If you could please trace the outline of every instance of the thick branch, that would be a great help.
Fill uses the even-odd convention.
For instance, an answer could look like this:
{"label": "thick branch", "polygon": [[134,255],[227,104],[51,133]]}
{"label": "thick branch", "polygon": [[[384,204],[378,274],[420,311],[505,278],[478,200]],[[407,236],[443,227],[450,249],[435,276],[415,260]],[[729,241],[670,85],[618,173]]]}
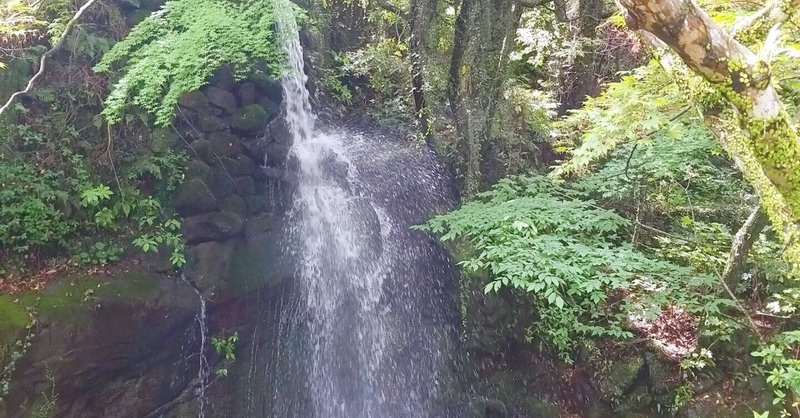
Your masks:
{"label": "thick branch", "polygon": [[735,289],[741,280],[748,255],[760,233],[768,225],[768,219],[764,211],[758,206],[751,214],[736,234],[735,234],[727,262],[721,278],[731,289]]}
{"label": "thick branch", "polygon": [[383,9],[390,12],[395,14],[405,20],[408,20],[408,13],[403,10],[399,7],[392,4],[386,0],[376,0],[376,4]]}
{"label": "thick branch", "polygon": [[46,69],[46,63],[49,58],[63,47],[70,32],[87,10],[99,0],[90,0],[83,5],[66,25],[62,34],[55,45],[41,57],[38,71],[28,82],[24,90],[19,91],[11,95],[7,102],[0,109],[0,116],[2,116],[16,99],[21,96],[30,93],[36,82],[44,73]]}
{"label": "thick branch", "polygon": [[755,157],[763,172],[788,204],[790,219],[795,222],[800,221],[800,145],[793,123],[788,116],[772,83],[769,66],[736,40],[716,23],[692,0],[617,0],[626,15],[626,19],[630,27],[654,36],[674,50],[691,69],[704,77],[716,91],[722,94],[737,111],[740,126],[745,136],[746,149]]}

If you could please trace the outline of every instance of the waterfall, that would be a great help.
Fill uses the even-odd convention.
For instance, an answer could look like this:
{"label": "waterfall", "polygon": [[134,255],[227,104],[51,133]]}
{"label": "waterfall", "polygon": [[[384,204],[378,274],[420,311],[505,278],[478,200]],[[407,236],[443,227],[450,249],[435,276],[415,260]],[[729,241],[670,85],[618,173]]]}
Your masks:
{"label": "waterfall", "polygon": [[376,135],[357,133],[337,126],[320,128],[311,105],[299,34],[291,13],[280,13],[276,18],[289,62],[282,82],[285,106],[285,119],[294,140],[290,155],[297,179],[293,208],[288,216],[284,247],[288,257],[295,258],[296,271],[289,293],[282,296],[279,318],[270,318],[276,331],[265,373],[271,381],[270,399],[259,406],[249,406],[247,416],[315,417],[332,418],[445,416],[446,391],[451,390],[454,346],[458,344],[458,316],[454,270],[444,251],[425,235],[411,230],[410,226],[452,206],[452,197],[445,177],[433,156],[422,148],[404,146]]}

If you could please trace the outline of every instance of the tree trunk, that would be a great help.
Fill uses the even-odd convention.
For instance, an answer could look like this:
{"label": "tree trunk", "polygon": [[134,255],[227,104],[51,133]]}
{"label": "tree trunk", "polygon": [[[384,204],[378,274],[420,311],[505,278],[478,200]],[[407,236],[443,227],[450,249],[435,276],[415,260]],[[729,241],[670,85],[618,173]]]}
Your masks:
{"label": "tree trunk", "polygon": [[457,132],[457,152],[460,158],[457,176],[463,195],[469,196],[477,192],[481,184],[481,157],[485,142],[492,136],[492,125],[497,109],[497,104],[502,98],[509,53],[512,48],[521,14],[521,7],[513,0],[462,0],[456,22],[450,70],[450,102]]}
{"label": "tree trunk", "polygon": [[[641,31],[642,37],[659,47],[661,42],[677,53],[688,68],[703,77],[707,84],[698,88],[688,73],[677,69],[668,53],[661,56],[662,65],[692,92],[706,123],[740,166],[745,176],[753,185],[760,197],[762,206],[786,245],[784,258],[792,264],[795,272],[800,273],[800,173],[800,145],[795,128],[786,112],[772,83],[769,64],[760,59],[712,20],[691,0],[617,0],[623,11],[630,28]],[[770,2],[758,15],[765,19],[786,20],[796,9],[800,0]],[[738,27],[739,33],[754,33],[753,27],[772,26],[764,21],[750,19],[750,27]],[[730,109],[735,109],[734,124],[729,122]]]}
{"label": "tree trunk", "polygon": [[618,0],[624,11],[629,27],[645,31],[653,35],[673,49],[692,70],[701,75],[738,110],[740,125],[748,137],[749,147],[770,180],[785,198],[791,208],[793,221],[800,220],[800,146],[794,126],[789,118],[771,81],[771,71],[769,65],[732,37],[691,0]]}
{"label": "tree trunk", "polygon": [[768,218],[761,208],[756,208],[751,214],[739,230],[734,237],[731,249],[722,278],[729,288],[735,290],[741,280],[749,253],[762,230],[768,225]]}
{"label": "tree trunk", "polygon": [[425,69],[428,64],[430,30],[438,5],[438,0],[412,0],[410,9],[409,20],[411,29],[410,48],[411,53],[412,87],[412,96],[418,121],[420,125],[420,130],[424,136],[427,144],[431,146],[431,131],[429,119],[429,111],[426,99],[425,88]]}

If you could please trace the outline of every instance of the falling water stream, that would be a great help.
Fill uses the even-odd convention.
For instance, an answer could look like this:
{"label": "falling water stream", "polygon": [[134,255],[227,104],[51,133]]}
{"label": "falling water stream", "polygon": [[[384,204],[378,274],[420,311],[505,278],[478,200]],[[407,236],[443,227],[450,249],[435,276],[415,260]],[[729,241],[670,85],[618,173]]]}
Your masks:
{"label": "falling water stream", "polygon": [[282,34],[289,63],[283,83],[286,121],[293,136],[290,167],[294,167],[297,186],[282,245],[286,258],[294,259],[294,280],[280,297],[280,305],[273,317],[263,319],[273,331],[253,340],[252,357],[267,359],[250,369],[252,388],[264,388],[265,394],[250,392],[246,417],[418,417],[449,416],[448,393],[452,388],[458,321],[454,271],[446,253],[427,236],[410,228],[435,212],[447,210],[453,202],[447,181],[434,157],[424,149],[368,134],[355,132],[335,126],[319,127],[310,102],[304,71],[303,51],[294,19],[289,13],[278,16],[278,30]]}

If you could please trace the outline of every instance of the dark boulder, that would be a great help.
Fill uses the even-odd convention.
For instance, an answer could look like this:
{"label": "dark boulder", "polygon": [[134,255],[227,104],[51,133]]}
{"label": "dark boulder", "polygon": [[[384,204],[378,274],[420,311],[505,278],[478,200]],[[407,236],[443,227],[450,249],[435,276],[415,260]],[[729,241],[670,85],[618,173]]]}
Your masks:
{"label": "dark boulder", "polygon": [[266,197],[261,195],[252,195],[244,197],[247,207],[248,214],[253,215],[265,211],[268,202]]}
{"label": "dark boulder", "polygon": [[247,106],[255,103],[257,94],[256,86],[252,83],[246,83],[241,85],[238,92],[239,94],[239,99],[241,102],[242,106]]}
{"label": "dark boulder", "polygon": [[166,0],[140,0],[140,2],[141,8],[146,9],[153,11],[159,10],[164,4],[165,4]]}
{"label": "dark boulder", "polygon": [[209,141],[205,139],[197,139],[188,146],[190,155],[192,154],[204,162],[211,165],[215,164],[215,158]]}
{"label": "dark boulder", "polygon": [[249,176],[243,176],[235,179],[235,184],[237,192],[243,196],[252,195],[256,194],[256,184],[253,178]]}
{"label": "dark boulder", "polygon": [[283,99],[283,90],[280,82],[274,78],[269,74],[265,72],[259,72],[251,75],[251,80],[262,94],[274,102],[279,104]]}
{"label": "dark boulder", "polygon": [[217,202],[213,194],[204,182],[198,179],[190,179],[182,184],[174,198],[173,205],[178,213],[182,216],[189,216],[201,214],[213,211],[218,208]]}
{"label": "dark boulder", "polygon": [[257,168],[253,160],[246,156],[241,154],[233,157],[225,157],[221,158],[222,165],[232,177],[241,176],[250,176],[256,174]]}
{"label": "dark boulder", "polygon": [[283,145],[290,146],[293,141],[292,135],[286,122],[283,118],[279,118],[272,122],[269,126],[268,137],[271,142],[277,143]]}
{"label": "dark boulder", "polygon": [[186,278],[195,284],[201,293],[207,296],[211,296],[218,290],[227,287],[226,282],[230,279],[231,263],[233,258],[236,245],[236,241],[232,240],[224,242],[211,241],[192,246],[187,249],[187,262],[184,272]]}
{"label": "dark boulder", "polygon": [[233,72],[229,64],[223,64],[219,69],[212,78],[211,84],[216,86],[224,90],[229,91],[235,91],[236,83],[235,77]]}
{"label": "dark boulder", "polygon": [[277,104],[267,97],[263,97],[258,101],[258,105],[264,109],[267,113],[269,115],[270,119],[276,115],[277,115],[280,109],[279,105]]}
{"label": "dark boulder", "polygon": [[208,133],[212,132],[216,132],[225,130],[229,128],[229,124],[224,120],[212,114],[206,113],[198,113],[196,122],[199,129],[204,132]]}
{"label": "dark boulder", "polygon": [[242,197],[238,194],[232,194],[225,198],[220,206],[222,211],[227,212],[235,213],[244,218],[248,215],[246,203]]}
{"label": "dark boulder", "polygon": [[208,181],[210,175],[211,169],[207,164],[200,160],[192,160],[187,164],[186,177],[188,179],[196,179],[200,180],[204,182]]}
{"label": "dark boulder", "polygon": [[217,167],[212,169],[209,180],[208,185],[214,196],[221,200],[228,196],[235,191],[233,176],[226,171],[223,167]]}
{"label": "dark boulder", "polygon": [[238,103],[236,98],[233,93],[211,85],[206,92],[206,96],[210,104],[219,108],[229,114],[234,113],[238,107]]}
{"label": "dark boulder", "polygon": [[289,153],[290,153],[290,146],[278,143],[272,143],[267,146],[266,155],[267,165],[273,167],[282,167],[286,165]]}
{"label": "dark boulder", "polygon": [[219,156],[222,157],[232,156],[241,152],[241,143],[238,137],[224,132],[215,132],[208,135],[208,139],[211,145],[212,151]]}
{"label": "dark boulder", "polygon": [[232,212],[213,212],[189,217],[184,220],[183,227],[184,238],[189,245],[193,245],[210,241],[224,241],[237,236],[241,233],[243,224],[241,216]]}
{"label": "dark boulder", "polygon": [[242,143],[245,155],[251,158],[258,163],[263,163],[265,160],[265,156],[267,148],[267,141],[263,137],[250,140]]}
{"label": "dark boulder", "polygon": [[209,107],[209,103],[207,97],[202,93],[198,91],[193,91],[183,95],[179,100],[179,106],[198,112],[206,112]]}

